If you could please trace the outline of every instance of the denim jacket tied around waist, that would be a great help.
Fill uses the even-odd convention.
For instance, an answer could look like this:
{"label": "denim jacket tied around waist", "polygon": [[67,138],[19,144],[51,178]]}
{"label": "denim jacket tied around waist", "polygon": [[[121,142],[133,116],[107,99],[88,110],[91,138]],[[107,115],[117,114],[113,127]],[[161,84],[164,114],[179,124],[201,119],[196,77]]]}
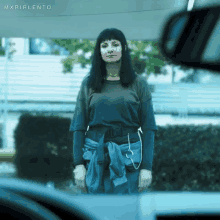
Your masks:
{"label": "denim jacket tied around waist", "polygon": [[[130,143],[129,134],[128,135],[128,144],[119,145],[113,142],[108,142],[106,143],[110,159],[109,169],[110,171],[110,179],[113,183],[115,187],[123,184],[127,182],[126,173],[126,168],[130,171],[134,171],[140,168],[142,160],[142,142],[141,137],[139,131],[138,132],[140,141],[134,143]],[[85,140],[83,159],[89,161],[89,164],[86,176],[86,182],[87,188],[89,193],[95,193],[93,194],[99,193],[101,188],[103,177],[104,167],[98,163],[97,151],[95,150],[99,147],[99,143],[87,137]]]}

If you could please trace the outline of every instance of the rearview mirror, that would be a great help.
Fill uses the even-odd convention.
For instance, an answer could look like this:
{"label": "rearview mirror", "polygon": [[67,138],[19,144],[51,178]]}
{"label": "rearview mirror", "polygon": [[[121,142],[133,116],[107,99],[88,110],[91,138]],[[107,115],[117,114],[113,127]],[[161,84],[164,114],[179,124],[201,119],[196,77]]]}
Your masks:
{"label": "rearview mirror", "polygon": [[164,56],[170,60],[175,64],[180,65],[184,65],[188,67],[192,67],[205,69],[217,71],[220,71],[220,6],[216,6],[190,11],[177,13],[170,18],[165,26],[159,43],[161,51]]}

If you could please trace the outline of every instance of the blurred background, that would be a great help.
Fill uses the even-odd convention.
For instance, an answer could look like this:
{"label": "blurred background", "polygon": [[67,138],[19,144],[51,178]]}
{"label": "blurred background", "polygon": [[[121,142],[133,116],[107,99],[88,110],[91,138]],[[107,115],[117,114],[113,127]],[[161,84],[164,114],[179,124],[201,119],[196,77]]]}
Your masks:
{"label": "blurred background", "polygon": [[[41,112],[71,119],[73,115],[77,96],[82,80],[89,72],[91,65],[92,54],[95,46],[95,40],[83,39],[67,39],[25,38],[0,38],[0,100],[1,104],[0,119],[0,149],[2,154],[9,155],[13,154],[15,149],[13,133],[18,123],[19,118],[23,112]],[[177,66],[165,60],[160,52],[157,41],[128,41],[133,66],[136,72],[144,76],[150,87],[152,93],[155,116],[157,125],[162,126],[179,124],[206,125],[211,124],[216,125],[220,125],[220,104],[219,100],[220,94],[220,75],[209,71],[197,69],[191,69],[181,66]],[[14,168],[9,159],[1,159],[0,172],[14,173]]]}

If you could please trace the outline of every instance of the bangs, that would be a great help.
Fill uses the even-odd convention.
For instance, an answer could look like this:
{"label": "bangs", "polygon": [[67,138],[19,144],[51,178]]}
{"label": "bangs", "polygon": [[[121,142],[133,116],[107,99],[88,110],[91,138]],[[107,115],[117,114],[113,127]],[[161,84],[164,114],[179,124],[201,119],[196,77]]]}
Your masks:
{"label": "bangs", "polygon": [[112,39],[120,41],[122,44],[122,40],[120,36],[120,33],[116,33],[118,32],[110,29],[106,29],[108,30],[102,31],[104,32],[100,34],[100,43],[105,42],[103,41],[114,40]]}

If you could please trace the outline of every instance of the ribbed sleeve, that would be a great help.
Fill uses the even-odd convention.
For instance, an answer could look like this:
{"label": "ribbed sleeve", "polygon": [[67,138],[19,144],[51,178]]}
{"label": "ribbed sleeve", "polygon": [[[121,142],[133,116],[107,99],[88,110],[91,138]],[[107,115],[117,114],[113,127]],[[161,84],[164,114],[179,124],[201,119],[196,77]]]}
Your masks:
{"label": "ribbed sleeve", "polygon": [[154,142],[155,132],[152,130],[147,130],[143,131],[143,137],[142,142],[143,146],[142,151],[142,162],[140,168],[141,169],[146,169],[152,171],[153,158],[154,154]]}
{"label": "ribbed sleeve", "polygon": [[85,78],[82,82],[79,92],[77,97],[76,104],[73,117],[71,123],[69,131],[87,131],[88,123],[89,123],[88,104],[88,90],[86,84],[86,79],[88,78]]}
{"label": "ribbed sleeve", "polygon": [[152,100],[152,96],[147,81],[141,76],[140,76],[138,81],[137,82],[137,90],[138,96],[140,100],[139,117],[140,121],[141,129],[143,133],[142,144],[142,163],[140,167],[140,169],[146,169],[152,171],[152,167],[154,152],[154,141],[155,133],[158,129],[156,125],[156,123],[154,113]]}
{"label": "ribbed sleeve", "polygon": [[140,76],[137,84],[137,88],[138,96],[140,100],[139,116],[140,122],[141,127],[142,131],[150,129],[156,131],[159,129],[157,128],[154,114],[152,100],[152,96],[150,91],[149,86],[146,80],[141,76]]}
{"label": "ribbed sleeve", "polygon": [[75,131],[73,134],[73,141],[74,139],[73,148],[73,154],[74,168],[77,165],[84,164],[85,166],[83,156],[83,152],[82,148],[84,147],[85,139],[85,132],[81,131]]}

